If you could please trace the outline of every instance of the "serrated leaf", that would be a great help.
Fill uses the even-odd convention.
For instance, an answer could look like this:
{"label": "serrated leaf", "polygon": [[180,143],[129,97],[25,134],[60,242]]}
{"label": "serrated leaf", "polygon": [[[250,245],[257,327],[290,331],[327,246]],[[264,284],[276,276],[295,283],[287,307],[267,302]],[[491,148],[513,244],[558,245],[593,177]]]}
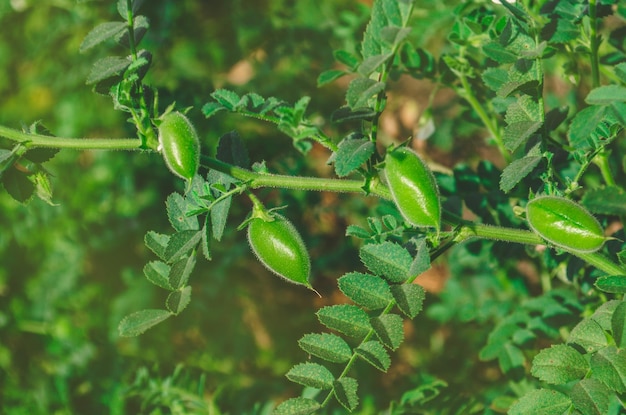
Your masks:
{"label": "serrated leaf", "polygon": [[317,81],[317,86],[320,87],[332,82],[346,75],[346,72],[341,70],[328,70],[323,72],[318,76]]}
{"label": "serrated leaf", "polygon": [[334,111],[331,115],[331,122],[336,123],[344,122],[352,120],[372,120],[376,114],[376,112],[374,109],[367,107],[358,108],[354,109],[354,110],[347,106],[338,109]]}
{"label": "serrated leaf", "polygon": [[168,218],[173,228],[178,232],[192,230],[199,230],[198,220],[196,216],[187,216],[186,213],[188,209],[186,200],[178,193],[172,193],[167,197],[166,206]]}
{"label": "serrated leaf", "polygon": [[572,347],[563,344],[559,344],[540,351],[533,360],[531,372],[532,375],[549,384],[563,384],[583,378],[589,369],[589,365],[584,357]]}
{"label": "serrated leaf", "polygon": [[523,353],[518,347],[514,345],[510,342],[506,342],[501,349],[498,355],[498,362],[501,369],[503,373],[508,374],[523,368],[525,362],[525,358]]}
{"label": "serrated leaf", "polygon": [[396,350],[404,339],[403,318],[396,314],[386,314],[371,319],[370,322],[380,340],[384,345],[392,350]]}
{"label": "serrated leaf", "polygon": [[[430,256],[429,250],[425,240],[420,240],[415,244],[416,248],[416,252],[415,256],[412,261],[409,270],[409,275],[417,277],[418,276],[429,269],[430,269],[431,265]],[[387,227],[390,229],[396,228],[395,227]]]}
{"label": "serrated leaf", "polygon": [[391,364],[391,360],[387,351],[381,343],[375,340],[371,340],[361,344],[355,351],[361,358],[377,369],[383,372],[387,371]]}
{"label": "serrated leaf", "polygon": [[327,390],[332,388],[335,379],[331,372],[325,367],[319,364],[310,362],[307,362],[296,365],[290,369],[286,376],[291,381],[306,386],[318,389]]}
{"label": "serrated leaf", "polygon": [[236,110],[240,105],[241,99],[238,94],[232,91],[225,89],[219,89],[212,92],[211,96],[224,107],[229,110],[232,111]]}
{"label": "serrated leaf", "polygon": [[346,236],[351,236],[362,239],[367,239],[370,237],[370,233],[365,229],[357,225],[348,225],[347,229],[346,230]]}
{"label": "serrated leaf", "polygon": [[312,333],[310,334],[305,334],[298,342],[299,346],[306,352],[310,354],[330,362],[337,363],[343,363],[349,360],[352,355],[352,351],[349,345],[339,336],[329,333]]}
{"label": "serrated leaf", "polygon": [[592,355],[590,364],[592,372],[592,377],[601,381],[610,389],[618,393],[622,393],[626,392],[626,350],[622,349],[619,350],[615,347],[607,347]]}
{"label": "serrated leaf", "polygon": [[223,105],[217,102],[209,102],[205,104],[204,104],[202,108],[202,112],[206,118],[209,118],[221,111],[226,109]]}
{"label": "serrated leaf", "polygon": [[157,255],[161,259],[165,259],[165,251],[170,239],[170,235],[160,234],[153,231],[150,231],[145,234],[144,241],[145,245]]}
{"label": "serrated leaf", "polygon": [[537,415],[563,415],[569,408],[571,404],[570,398],[566,395],[558,391],[545,389],[534,390],[526,394],[511,406],[508,412],[509,415],[526,415],[530,414]]}
{"label": "serrated leaf", "polygon": [[127,57],[110,56],[112,57],[106,57],[99,60],[93,65],[86,82],[87,85],[93,85],[105,80],[122,74],[131,64],[131,60]]}
{"label": "serrated leaf", "polygon": [[82,42],[79,48],[79,52],[83,53],[93,47],[109,39],[116,37],[125,32],[127,27],[126,22],[106,22],[98,25],[88,33]]}
{"label": "serrated leaf", "polygon": [[604,303],[594,311],[594,313],[589,317],[594,320],[601,326],[603,330],[608,331],[612,331],[612,317],[616,308],[622,302],[619,300],[611,300]]}
{"label": "serrated leaf", "polygon": [[[117,5],[118,12],[122,18],[126,19],[128,14],[128,10],[127,5],[128,5],[127,0],[118,0]],[[144,0],[133,0],[132,3],[131,9],[133,14],[135,14],[139,9],[144,2]]]}
{"label": "serrated leaf", "polygon": [[482,49],[486,56],[500,64],[513,63],[518,60],[518,56],[503,46],[498,42],[493,41],[483,45]]}
{"label": "serrated leaf", "polygon": [[[139,44],[145,35],[150,26],[149,21],[146,16],[141,15],[137,15],[133,20],[133,27],[134,43],[136,47]],[[128,30],[123,32],[119,33],[116,39],[121,45],[128,48],[130,46],[129,39],[129,34]]]}
{"label": "serrated leaf", "polygon": [[536,156],[527,156],[514,161],[505,167],[502,173],[500,183],[500,189],[506,193],[507,193],[512,189],[523,179],[534,170],[536,166],[540,163],[542,156],[538,155]]}
{"label": "serrated leaf", "polygon": [[528,140],[542,125],[542,116],[540,107],[537,101],[527,95],[523,95],[508,107],[504,120],[509,124],[505,127],[503,139],[505,145],[508,150],[514,151]]}
{"label": "serrated leaf", "polygon": [[196,245],[200,242],[202,235],[201,231],[188,230],[175,233],[170,238],[166,247],[163,258],[166,262],[171,263],[183,256],[196,247]]}
{"label": "serrated leaf", "polygon": [[3,173],[2,182],[6,191],[10,194],[12,198],[21,203],[26,203],[32,196],[35,190],[34,184],[28,178],[25,174],[16,169],[8,169]]}
{"label": "serrated leaf", "polygon": [[174,290],[177,290],[181,288],[186,285],[189,278],[194,268],[196,263],[196,259],[195,255],[189,255],[191,256],[181,258],[172,264],[168,277],[169,283]]}
{"label": "serrated leaf", "polygon": [[405,281],[410,276],[409,274],[413,260],[410,254],[406,249],[399,245],[388,241],[377,244],[372,244],[364,245],[360,250],[360,257],[365,266],[373,273],[384,278],[392,283],[400,283]]}
{"label": "serrated leaf", "polygon": [[187,307],[190,302],[191,292],[191,286],[186,286],[180,290],[175,291],[169,294],[166,300],[166,305],[169,311],[176,315],[183,311]]}
{"label": "serrated leaf", "polygon": [[391,286],[391,291],[401,312],[411,319],[413,319],[422,309],[423,302],[425,298],[425,291],[420,285],[408,283],[407,284],[395,285]]}
{"label": "serrated leaf", "polygon": [[585,100],[588,104],[593,105],[608,105],[614,102],[622,102],[626,101],[626,87],[618,85],[605,85],[592,89],[587,96]]}
{"label": "serrated leaf", "polygon": [[581,204],[593,213],[597,214],[621,216],[626,215],[626,193],[620,186],[607,186],[607,187],[588,189],[581,200]]}
{"label": "serrated leaf", "polygon": [[353,54],[347,51],[343,50],[337,50],[333,52],[333,54],[335,59],[339,62],[345,65],[350,69],[354,69],[358,66],[359,62],[359,58]]}
{"label": "serrated leaf", "polygon": [[607,107],[594,105],[586,108],[576,113],[570,124],[568,132],[569,143],[576,149],[581,151],[590,148],[592,143],[590,137],[597,127],[606,117],[607,111]]}
{"label": "serrated leaf", "polygon": [[340,177],[344,177],[351,173],[364,163],[371,157],[375,150],[375,144],[368,139],[343,139],[339,145],[334,158],[335,172]]}
{"label": "serrated leaf", "polygon": [[333,389],[334,395],[339,403],[350,412],[354,410],[358,405],[358,394],[357,396],[358,383],[356,379],[348,377],[343,377],[334,381]]}
{"label": "serrated leaf", "polygon": [[329,328],[349,336],[357,338],[362,338],[370,331],[371,327],[368,315],[359,307],[352,305],[335,305],[322,308],[316,314],[320,322]]}
{"label": "serrated leaf", "polygon": [[156,309],[147,309],[145,310],[138,311],[127,316],[120,322],[118,329],[121,337],[130,337],[139,335],[173,315],[172,313],[166,310]]}
{"label": "serrated leaf", "polygon": [[358,72],[362,75],[367,77],[368,76],[379,69],[383,64],[394,55],[387,53],[383,54],[371,56],[362,61],[358,68]]}
{"label": "serrated leaf", "polygon": [[316,401],[312,399],[300,397],[295,398],[291,398],[286,401],[282,402],[278,407],[276,407],[272,413],[272,415],[311,415],[315,413],[320,409],[321,409],[321,405]]}
{"label": "serrated leaf", "polygon": [[170,266],[160,261],[151,261],[145,265],[143,270],[146,277],[150,282],[160,287],[168,290],[172,290],[173,288],[170,283],[168,277],[170,270]]}
{"label": "serrated leaf", "polygon": [[579,345],[588,353],[593,353],[600,349],[608,345],[608,341],[606,337],[606,334],[600,325],[595,320],[588,318],[586,318],[576,325],[570,334],[568,343],[573,343]]}
{"label": "serrated leaf", "polygon": [[613,314],[611,318],[611,330],[613,338],[616,344],[619,348],[626,346],[626,302],[621,301],[614,310]]}
{"label": "serrated leaf", "polygon": [[607,413],[610,401],[610,390],[601,382],[599,380],[590,378],[591,379],[584,379],[574,385],[570,393],[571,398],[575,408],[585,415],[603,415]]}
{"label": "serrated leaf", "polygon": [[595,283],[595,286],[599,289],[606,292],[623,294],[626,293],[626,276],[622,275],[617,275],[615,276],[603,276],[598,278]]}
{"label": "serrated leaf", "polygon": [[355,78],[350,83],[346,95],[346,100],[349,107],[354,110],[363,107],[368,107],[368,101],[375,95],[384,90],[386,84],[367,78]]}
{"label": "serrated leaf", "polygon": [[379,277],[373,275],[354,272],[343,275],[338,281],[339,288],[344,294],[358,305],[362,306],[371,310],[376,310],[386,307],[393,298],[388,283]]}
{"label": "serrated leaf", "polygon": [[201,243],[201,247],[202,253],[205,259],[209,261],[212,259],[211,252],[211,233],[210,220],[210,216],[208,213],[205,217],[204,225],[201,231],[202,233]]}
{"label": "serrated leaf", "polygon": [[499,68],[489,68],[482,73],[482,79],[486,86],[487,86],[494,91],[499,91],[509,80],[508,72],[506,70]]}

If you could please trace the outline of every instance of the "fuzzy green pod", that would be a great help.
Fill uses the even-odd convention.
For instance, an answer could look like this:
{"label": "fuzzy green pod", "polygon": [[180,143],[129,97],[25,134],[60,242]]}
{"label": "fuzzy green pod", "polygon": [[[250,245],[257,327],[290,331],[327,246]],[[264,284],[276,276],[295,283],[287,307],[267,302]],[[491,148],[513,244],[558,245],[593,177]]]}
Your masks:
{"label": "fuzzy green pod", "polygon": [[395,203],[405,220],[414,226],[423,227],[435,227],[438,233],[441,223],[441,207],[438,189],[432,172],[415,152],[405,147],[401,147],[388,152],[385,158],[384,177],[390,190]]}
{"label": "fuzzy green pod", "polygon": [[265,267],[277,275],[291,282],[304,285],[310,289],[309,277],[311,266],[310,258],[304,242],[296,229],[288,219],[278,214],[272,214],[273,220],[269,221],[261,217],[255,217],[248,223],[247,236],[251,249]]}
{"label": "fuzzy green pod", "polygon": [[170,112],[164,116],[158,128],[159,136],[159,148],[168,167],[174,174],[190,182],[197,172],[199,165],[200,145],[198,136],[193,126],[186,116],[179,112]]}
{"label": "fuzzy green pod", "polygon": [[532,230],[547,241],[556,246],[577,253],[589,253],[599,250],[607,239],[600,224],[595,217],[580,205],[566,198],[557,196],[540,196],[528,202],[526,208],[526,218]]}

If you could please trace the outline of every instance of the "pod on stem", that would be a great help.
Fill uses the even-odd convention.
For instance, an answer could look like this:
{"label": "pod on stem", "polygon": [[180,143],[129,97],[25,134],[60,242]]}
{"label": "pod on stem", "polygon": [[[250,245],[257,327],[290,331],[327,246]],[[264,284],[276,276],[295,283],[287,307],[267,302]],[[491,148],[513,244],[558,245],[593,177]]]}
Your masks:
{"label": "pod on stem", "polygon": [[199,139],[194,127],[186,116],[179,112],[170,112],[164,115],[158,127],[159,137],[159,148],[168,167],[174,174],[190,182],[193,178],[197,171],[199,166],[200,146]]}

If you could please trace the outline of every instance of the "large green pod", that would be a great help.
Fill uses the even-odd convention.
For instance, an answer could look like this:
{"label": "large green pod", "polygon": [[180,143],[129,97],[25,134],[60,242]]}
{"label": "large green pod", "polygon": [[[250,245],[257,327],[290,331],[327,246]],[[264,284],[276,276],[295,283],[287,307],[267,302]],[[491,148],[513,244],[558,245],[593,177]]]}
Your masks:
{"label": "large green pod", "polygon": [[179,112],[170,112],[164,116],[158,127],[159,137],[159,147],[165,161],[169,169],[176,175],[191,182],[198,169],[199,165],[200,146],[198,136],[193,126],[186,116]]}
{"label": "large green pod", "polygon": [[247,230],[248,241],[254,253],[264,266],[277,275],[289,281],[311,288],[309,280],[311,265],[309,254],[301,237],[293,225],[284,216],[277,214],[272,214],[273,220],[268,221],[261,217],[256,217],[250,220]]}
{"label": "large green pod", "polygon": [[395,203],[405,220],[414,226],[421,227],[434,227],[438,232],[441,224],[441,207],[438,189],[432,172],[415,152],[405,147],[401,147],[388,152],[385,158],[384,177],[390,190]]}
{"label": "large green pod", "polygon": [[554,245],[573,252],[588,253],[599,250],[607,239],[600,224],[595,217],[580,205],[566,198],[557,196],[542,196],[529,201],[526,207],[526,217],[531,229],[544,239]]}

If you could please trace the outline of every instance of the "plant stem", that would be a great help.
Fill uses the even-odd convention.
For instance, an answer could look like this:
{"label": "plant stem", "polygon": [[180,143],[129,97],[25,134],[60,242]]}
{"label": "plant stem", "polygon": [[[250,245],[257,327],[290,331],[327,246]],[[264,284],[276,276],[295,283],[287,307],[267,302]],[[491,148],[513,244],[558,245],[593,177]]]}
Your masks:
{"label": "plant stem", "polygon": [[592,88],[600,87],[599,72],[599,61],[598,57],[599,43],[599,39],[597,33],[597,4],[596,0],[589,0],[589,6],[590,32],[590,54],[592,74]]}
{"label": "plant stem", "polygon": [[26,148],[41,147],[46,147],[72,149],[92,149],[115,150],[139,150],[141,145],[141,140],[137,138],[68,138],[26,133],[0,125],[0,136],[22,143]]}

